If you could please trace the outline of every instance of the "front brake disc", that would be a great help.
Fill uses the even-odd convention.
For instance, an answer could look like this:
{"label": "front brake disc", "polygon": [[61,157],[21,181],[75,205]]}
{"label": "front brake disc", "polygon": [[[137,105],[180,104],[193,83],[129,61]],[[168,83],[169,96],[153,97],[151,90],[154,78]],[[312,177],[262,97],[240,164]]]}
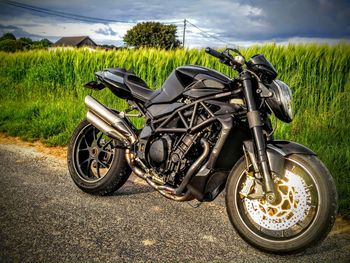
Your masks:
{"label": "front brake disc", "polygon": [[276,184],[275,189],[277,197],[275,203],[268,203],[264,198],[260,199],[256,199],[244,198],[245,206],[249,215],[254,222],[260,226],[270,230],[284,230],[293,226],[304,219],[305,216],[309,213],[311,197],[309,190],[303,179],[290,171],[286,171],[285,177],[276,179]]}

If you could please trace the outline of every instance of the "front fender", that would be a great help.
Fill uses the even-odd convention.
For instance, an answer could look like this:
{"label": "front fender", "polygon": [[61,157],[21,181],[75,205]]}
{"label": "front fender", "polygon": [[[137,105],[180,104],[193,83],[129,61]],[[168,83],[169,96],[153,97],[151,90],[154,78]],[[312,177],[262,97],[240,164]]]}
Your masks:
{"label": "front fender", "polygon": [[283,176],[284,172],[284,166],[285,158],[292,154],[294,154],[316,155],[316,153],[315,153],[306,147],[300,144],[290,141],[274,140],[276,141],[271,141],[267,143],[267,154],[271,171],[278,175],[279,176]]}

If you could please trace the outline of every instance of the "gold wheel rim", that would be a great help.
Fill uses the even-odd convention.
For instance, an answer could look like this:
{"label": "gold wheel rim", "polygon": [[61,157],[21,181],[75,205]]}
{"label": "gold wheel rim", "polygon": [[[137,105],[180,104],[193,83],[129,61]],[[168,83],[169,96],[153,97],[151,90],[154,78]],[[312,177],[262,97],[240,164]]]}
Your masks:
{"label": "gold wheel rim", "polygon": [[[275,187],[277,198],[273,204],[269,204],[264,198],[260,199],[250,199],[239,195],[239,204],[244,211],[240,217],[256,232],[263,232],[264,235],[285,238],[289,238],[298,235],[306,230],[312,223],[316,215],[319,200],[318,195],[318,190],[312,175],[304,166],[292,159],[286,159],[285,173],[282,178],[276,177],[275,182]],[[243,173],[240,181],[241,189],[244,185],[245,177]]]}

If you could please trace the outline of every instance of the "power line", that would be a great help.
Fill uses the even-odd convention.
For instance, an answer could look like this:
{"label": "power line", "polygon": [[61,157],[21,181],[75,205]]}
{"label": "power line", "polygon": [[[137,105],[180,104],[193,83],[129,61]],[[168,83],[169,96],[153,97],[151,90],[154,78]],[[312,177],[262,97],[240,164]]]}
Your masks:
{"label": "power line", "polygon": [[[107,19],[88,16],[74,14],[66,12],[59,11],[35,6],[13,1],[0,0],[3,3],[14,7],[21,8],[27,10],[50,15],[61,17],[68,19],[85,22],[94,23],[101,23],[105,24],[116,23],[134,24],[138,23],[138,21]],[[180,25],[184,25],[182,33],[183,33],[183,42],[185,42],[186,24],[188,24],[194,27],[199,30],[201,35],[211,38],[226,44],[227,45],[231,45],[230,43],[205,31],[196,25],[191,22],[187,19],[183,20],[171,21],[161,22],[164,24],[177,24],[177,27],[180,27]]]}
{"label": "power line", "polygon": [[20,8],[41,13],[57,16],[74,20],[96,23],[110,23],[114,22],[121,23],[128,23],[133,24],[136,22],[132,21],[126,21],[109,19],[105,19],[93,17],[78,15],[65,12],[58,11],[44,8],[42,8],[13,1],[0,1],[2,2],[9,5]]}
{"label": "power line", "polygon": [[[113,19],[106,19],[94,17],[79,15],[60,11],[44,8],[39,7],[31,5],[21,3],[13,1],[0,1],[4,3],[6,3],[5,4],[35,12],[47,14],[65,18],[75,20],[86,22],[95,23],[102,23],[106,24],[113,23],[120,23],[135,24],[138,22],[136,21],[117,20]],[[169,24],[182,23],[182,22],[183,21],[180,20],[176,21],[169,21],[165,22],[165,24]]]}
{"label": "power line", "polygon": [[186,20],[188,24],[189,24],[198,29],[201,33],[203,35],[217,40],[228,45],[232,45],[232,44],[228,42],[213,35],[208,33],[189,21],[190,20]]}
{"label": "power line", "polygon": [[182,25],[183,24],[183,20],[179,20],[177,21],[173,21],[161,22],[164,24],[181,24]]}

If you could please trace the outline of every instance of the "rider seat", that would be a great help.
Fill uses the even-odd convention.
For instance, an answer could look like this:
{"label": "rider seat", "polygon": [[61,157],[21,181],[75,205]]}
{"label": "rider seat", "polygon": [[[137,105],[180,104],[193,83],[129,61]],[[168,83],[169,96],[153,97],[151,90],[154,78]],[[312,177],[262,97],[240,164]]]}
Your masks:
{"label": "rider seat", "polygon": [[147,85],[142,79],[137,76],[133,74],[129,74],[131,75],[126,75],[124,78],[126,86],[129,88],[133,96],[138,99],[144,102],[149,101],[155,97],[159,92],[161,90],[155,90],[150,89]]}
{"label": "rider seat", "polygon": [[[155,91],[149,88],[145,82],[142,79],[135,75],[133,71],[128,71],[123,68],[106,68],[101,76],[99,71],[96,75],[101,77],[114,87],[124,90],[129,90],[132,96],[139,100],[143,102],[147,102],[159,94],[160,90]],[[117,92],[119,91],[115,90]]]}

